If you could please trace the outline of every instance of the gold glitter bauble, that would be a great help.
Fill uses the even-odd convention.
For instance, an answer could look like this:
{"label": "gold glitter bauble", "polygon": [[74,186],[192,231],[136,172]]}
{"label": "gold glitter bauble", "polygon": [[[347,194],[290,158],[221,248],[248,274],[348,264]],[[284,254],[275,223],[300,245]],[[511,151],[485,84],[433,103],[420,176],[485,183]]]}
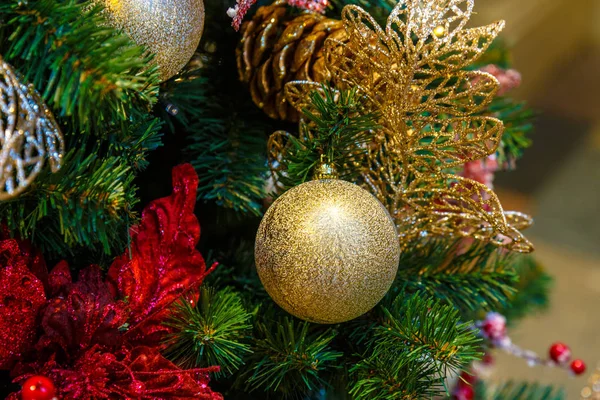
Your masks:
{"label": "gold glitter bauble", "polygon": [[155,61],[159,67],[162,81],[166,80],[178,73],[192,57],[199,44],[202,35],[205,15],[203,0],[94,0],[104,5],[106,15],[111,25],[116,28],[125,31],[134,42],[147,47],[149,51],[155,54]]}
{"label": "gold glitter bauble", "polygon": [[395,278],[399,262],[400,250],[396,228],[388,212],[376,198],[360,187],[346,181],[325,179],[307,182],[291,189],[278,198],[267,211],[258,230],[255,247],[256,267],[260,278],[266,290],[275,302],[291,314],[304,320],[320,323],[339,323],[353,319],[372,309],[385,295]]}

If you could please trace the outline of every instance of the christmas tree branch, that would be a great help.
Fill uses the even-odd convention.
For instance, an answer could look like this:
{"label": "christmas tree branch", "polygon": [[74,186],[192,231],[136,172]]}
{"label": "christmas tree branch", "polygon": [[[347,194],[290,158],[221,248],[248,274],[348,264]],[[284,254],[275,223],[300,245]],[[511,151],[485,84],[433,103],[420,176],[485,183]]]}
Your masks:
{"label": "christmas tree branch", "polygon": [[175,305],[171,317],[165,322],[166,326],[173,328],[174,332],[165,339],[168,346],[166,352],[170,359],[186,367],[207,367],[217,365],[222,369],[215,376],[231,375],[244,364],[244,359],[251,351],[245,339],[247,332],[251,327],[250,322],[251,316],[243,307],[240,296],[227,287],[217,292],[213,288],[203,287],[201,293],[199,302],[196,306],[183,299]]}
{"label": "christmas tree branch", "polygon": [[306,395],[327,385],[327,374],[339,368],[339,362],[343,354],[330,348],[330,344],[336,336],[336,332],[332,329],[321,329],[306,322],[301,322],[291,318],[285,317],[274,320],[264,320],[255,324],[255,344],[253,348],[254,353],[251,357],[251,368],[243,377],[246,383],[246,389],[250,391],[262,391],[274,398],[281,399],[291,398]]}
{"label": "christmas tree branch", "polygon": [[361,157],[366,155],[366,145],[372,140],[374,130],[378,128],[377,122],[377,115],[364,112],[361,105],[361,97],[355,89],[337,92],[325,84],[320,91],[316,91],[311,94],[311,110],[304,108],[303,113],[306,123],[301,124],[300,138],[288,136],[289,143],[287,152],[281,161],[281,166],[284,173],[279,174],[279,181],[286,188],[293,187],[311,179],[315,168],[319,163],[323,156],[328,163],[334,166],[342,179],[353,181],[360,177],[360,170],[363,166]]}
{"label": "christmas tree branch", "polygon": [[2,203],[0,207],[4,221],[13,234],[32,239],[45,253],[57,254],[71,252],[82,246],[110,253],[115,249],[120,252],[126,242],[128,226],[135,217],[133,210],[137,200],[133,183],[136,172],[147,165],[147,153],[160,145],[160,122],[149,113],[156,100],[158,91],[158,75],[155,67],[147,68],[151,58],[142,47],[136,46],[125,36],[108,27],[98,7],[92,7],[90,3],[73,0],[36,0],[25,2],[11,0],[0,4],[0,54],[19,71],[24,81],[34,85],[57,118],[65,137],[67,153],[61,170],[54,174],[43,171],[28,191],[15,201]]}
{"label": "christmas tree branch", "polygon": [[201,45],[201,51],[197,53],[192,63],[196,67],[181,76],[177,84],[166,87],[164,101],[168,104],[173,104],[178,111],[173,120],[187,132],[188,144],[184,150],[185,157],[195,167],[200,179],[199,198],[239,212],[260,215],[262,211],[262,200],[266,197],[265,180],[268,170],[266,163],[266,137],[274,129],[271,122],[254,106],[246,89],[237,80],[234,51],[238,38],[229,25],[223,4],[207,4],[207,22]]}
{"label": "christmas tree branch", "polygon": [[[126,245],[127,221],[135,218],[132,208],[136,202],[135,189],[130,168],[122,163],[122,159],[118,157],[98,158],[92,154],[84,158],[80,152],[73,151],[65,157],[65,166],[56,174],[46,173],[39,178],[32,189],[14,201],[0,203],[0,212],[9,229],[23,237],[30,238],[47,253],[58,254],[68,253],[70,249],[85,244],[88,248],[108,252],[112,249],[123,249]],[[49,229],[52,234],[43,234]]]}
{"label": "christmas tree branch", "polygon": [[57,116],[71,119],[73,125],[72,129],[79,134],[88,133],[104,136],[106,127],[118,121],[127,121],[133,109],[140,107],[148,109],[156,100],[158,92],[158,75],[156,67],[147,68],[151,59],[142,47],[134,45],[127,36],[118,33],[108,26],[100,12],[100,7],[76,0],[35,0],[25,2],[14,0],[0,4],[0,52],[7,62],[15,66],[25,79],[33,84]]}
{"label": "christmas tree branch", "polygon": [[512,296],[509,303],[504,308],[497,310],[506,317],[509,323],[513,323],[527,315],[544,310],[548,307],[549,299],[549,291],[552,284],[552,277],[547,274],[539,263],[532,256],[520,256],[514,261],[513,266],[518,276],[518,282],[515,286],[516,294]]}
{"label": "christmas tree branch", "polygon": [[462,249],[465,245],[460,242],[449,244],[445,241],[440,239],[419,246],[415,246],[402,254],[396,284],[412,292],[424,293],[435,297],[455,307],[465,313],[480,310],[495,310],[508,304],[515,291],[517,277],[511,265],[515,257],[509,253],[504,253],[492,245],[475,244]]}
{"label": "christmas tree branch", "polygon": [[562,388],[557,388],[551,385],[544,385],[536,383],[518,382],[509,381],[501,384],[493,389],[488,389],[481,381],[477,386],[477,398],[496,400],[514,399],[515,400],[562,400],[566,399],[566,394]]}

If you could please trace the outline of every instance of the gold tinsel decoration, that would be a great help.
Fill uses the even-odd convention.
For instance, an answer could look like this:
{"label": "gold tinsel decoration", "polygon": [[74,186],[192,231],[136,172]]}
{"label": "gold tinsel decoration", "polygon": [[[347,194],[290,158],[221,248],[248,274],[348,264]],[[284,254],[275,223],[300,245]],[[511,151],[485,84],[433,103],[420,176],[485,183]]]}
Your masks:
{"label": "gold tinsel decoration", "polygon": [[64,141],[59,128],[53,116],[32,85],[27,85],[21,82],[10,65],[0,56],[0,201],[13,199],[26,190],[39,174],[47,158],[52,172],[56,172],[61,166],[64,155]]}
{"label": "gold tinsel decoration", "polygon": [[[335,179],[319,179],[302,184],[289,190],[276,200],[267,211],[258,230],[255,248],[256,268],[262,283],[273,300],[292,315],[311,322],[332,324],[351,320],[365,313],[375,306],[388,291],[395,278],[399,263],[400,249],[393,221],[381,203],[367,191],[351,183]],[[335,176],[329,168],[323,168],[317,172],[317,178]]]}
{"label": "gold tinsel decoration", "polygon": [[[424,236],[470,237],[520,252],[532,251],[532,244],[518,231],[532,224],[529,216],[515,212],[504,212],[494,192],[478,182],[449,173],[450,169],[495,153],[500,142],[503,129],[503,121],[483,113],[497,92],[499,82],[489,73],[463,70],[482,54],[505,25],[502,21],[487,26],[468,29],[463,28],[472,14],[473,0],[404,0],[399,2],[390,15],[384,30],[366,11],[357,6],[346,6],[341,14],[346,34],[344,41],[330,38],[325,41],[324,55],[329,73],[337,89],[356,88],[365,102],[366,111],[379,113],[381,126],[373,143],[354,158],[364,164],[361,178],[366,188],[384,204],[396,222],[401,243],[406,246]],[[313,82],[299,81],[286,84],[286,98],[299,110],[311,107],[309,95],[321,87]],[[270,140],[271,161],[285,159],[285,136],[277,133]]]}
{"label": "gold tinsel decoration", "polygon": [[304,12],[299,15],[290,15],[288,6],[284,0],[277,0],[272,5],[259,7],[252,20],[244,23],[241,28],[242,38],[236,52],[238,70],[240,81],[247,83],[254,103],[272,118],[298,122],[299,113],[285,101],[284,84],[294,80],[304,80],[323,82],[330,79],[322,48],[326,38],[334,38],[341,40],[345,35],[342,22],[313,12]]}
{"label": "gold tinsel decoration", "polygon": [[102,4],[105,8],[104,12],[111,26],[125,32],[136,44],[146,46],[151,53],[155,54],[155,61],[159,68],[162,81],[169,79],[180,71],[192,57],[199,44],[203,30],[205,13],[203,0],[92,0],[96,3]]}

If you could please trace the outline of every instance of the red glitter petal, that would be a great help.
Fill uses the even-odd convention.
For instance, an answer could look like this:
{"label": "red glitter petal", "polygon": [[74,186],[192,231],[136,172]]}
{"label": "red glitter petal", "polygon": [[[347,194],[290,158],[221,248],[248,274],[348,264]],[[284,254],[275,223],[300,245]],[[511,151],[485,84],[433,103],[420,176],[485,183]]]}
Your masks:
{"label": "red glitter petal", "polygon": [[127,302],[130,313],[129,323],[131,327],[127,334],[129,341],[148,344],[157,344],[168,329],[161,323],[166,308],[182,295],[198,287],[207,273],[205,262],[196,248],[200,235],[200,226],[193,212],[195,204],[198,178],[190,163],[173,168],[173,195],[153,201],[143,212],[140,225],[131,229],[131,249],[115,260],[109,270],[108,277],[120,296]]}

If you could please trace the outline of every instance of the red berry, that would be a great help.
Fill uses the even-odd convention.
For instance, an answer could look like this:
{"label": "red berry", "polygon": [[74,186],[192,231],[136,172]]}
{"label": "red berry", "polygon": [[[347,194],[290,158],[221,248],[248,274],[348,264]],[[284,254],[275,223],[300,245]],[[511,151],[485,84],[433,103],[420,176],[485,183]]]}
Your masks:
{"label": "red berry", "polygon": [[500,341],[506,338],[506,318],[500,314],[493,312],[489,312],[481,327],[484,337],[493,341]]}
{"label": "red berry", "polygon": [[568,346],[560,342],[556,342],[550,347],[549,351],[549,355],[552,360],[557,363],[561,364],[565,363],[569,361],[571,357],[571,352]]}
{"label": "red berry", "polygon": [[54,398],[56,393],[55,387],[52,381],[48,378],[44,376],[33,376],[25,381],[22,387],[22,400],[50,400]]}
{"label": "red berry", "polygon": [[457,387],[453,394],[452,399],[455,400],[473,400],[475,395],[475,392],[472,386],[468,386],[464,385],[464,386]]}
{"label": "red berry", "polygon": [[584,373],[586,369],[586,366],[584,362],[580,359],[576,359],[571,363],[570,367],[572,372],[576,375],[580,375]]}

